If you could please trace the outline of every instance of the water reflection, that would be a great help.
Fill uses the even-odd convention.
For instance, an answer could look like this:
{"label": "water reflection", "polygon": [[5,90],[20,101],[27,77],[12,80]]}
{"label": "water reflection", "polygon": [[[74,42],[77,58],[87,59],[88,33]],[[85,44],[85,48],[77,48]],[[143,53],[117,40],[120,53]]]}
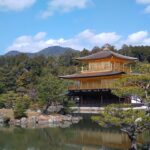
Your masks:
{"label": "water reflection", "polygon": [[[127,136],[124,134],[115,129],[102,129],[96,124],[95,124],[88,122],[83,121],[79,123],[81,124],[73,125],[72,127],[63,129],[61,128],[50,128],[32,129],[10,128],[0,128],[0,150],[115,150],[120,149],[125,150],[129,148],[130,147],[130,143]],[[141,134],[138,138],[139,149],[144,149],[144,146],[147,150],[147,146],[150,142],[150,131],[146,131],[145,133]]]}

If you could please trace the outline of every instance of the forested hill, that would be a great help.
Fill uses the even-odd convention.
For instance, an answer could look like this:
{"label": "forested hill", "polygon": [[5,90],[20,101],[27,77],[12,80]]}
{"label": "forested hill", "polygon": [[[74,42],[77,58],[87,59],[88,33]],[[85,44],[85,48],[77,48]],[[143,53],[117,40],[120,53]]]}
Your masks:
{"label": "forested hill", "polygon": [[124,55],[135,57],[136,57],[141,61],[148,61],[150,64],[150,46],[131,46],[123,45],[121,49],[120,48],[119,53],[123,54]]}
{"label": "forested hill", "polygon": [[25,54],[30,57],[38,56],[42,55],[47,57],[50,56],[59,56],[65,53],[65,52],[69,52],[78,51],[71,48],[66,47],[54,46],[50,46],[52,47],[48,47],[39,51],[40,52],[32,53],[24,53],[14,50],[9,52],[4,55],[7,56],[15,56],[21,54]]}
{"label": "forested hill", "polygon": [[[18,51],[11,51],[5,54],[4,56],[16,56],[22,54],[24,54],[28,56],[28,57],[43,56],[49,57],[50,56],[55,56],[59,57],[65,54],[66,60],[63,61],[65,61],[72,58],[72,57],[70,58],[70,56],[76,56],[77,57],[82,56],[86,56],[97,52],[102,50],[103,47],[95,47],[91,50],[84,49],[81,51],[75,50],[71,48],[65,47],[56,46],[52,46],[44,49],[38,52],[34,53],[22,53]],[[141,61],[146,61],[150,62],[150,46],[133,46],[123,45],[121,49],[117,50],[115,47],[110,45],[111,50],[127,56],[135,57],[139,59]],[[68,52],[69,58],[67,55]],[[72,60],[68,60],[70,61]]]}

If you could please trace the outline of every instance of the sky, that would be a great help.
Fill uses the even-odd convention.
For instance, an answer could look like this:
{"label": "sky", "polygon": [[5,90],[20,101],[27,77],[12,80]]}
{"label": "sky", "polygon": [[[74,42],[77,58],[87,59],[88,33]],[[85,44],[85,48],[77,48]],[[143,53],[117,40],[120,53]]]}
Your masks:
{"label": "sky", "polygon": [[150,45],[150,0],[0,0],[0,55],[4,54],[9,51],[13,50],[17,50],[23,52],[36,52],[40,50],[49,46],[53,46],[57,45],[65,47],[70,47],[78,50],[82,50],[83,48],[92,49],[95,45],[100,47],[107,43],[111,44],[118,48],[120,48],[123,44],[134,45]]}

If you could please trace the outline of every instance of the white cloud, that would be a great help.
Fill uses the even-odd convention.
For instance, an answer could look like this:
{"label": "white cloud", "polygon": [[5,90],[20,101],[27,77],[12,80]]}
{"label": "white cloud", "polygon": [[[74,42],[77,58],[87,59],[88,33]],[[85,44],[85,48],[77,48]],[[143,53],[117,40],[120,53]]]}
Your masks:
{"label": "white cloud", "polygon": [[77,35],[76,38],[76,39],[80,40],[80,43],[82,40],[82,43],[87,43],[85,44],[90,46],[89,47],[97,45],[102,45],[106,43],[114,44],[119,41],[119,40],[121,37],[121,36],[114,32],[107,32],[97,33],[97,34],[92,31],[88,29],[86,30],[85,30]]}
{"label": "white cloud", "polygon": [[26,35],[21,36],[15,39],[11,46],[10,45],[7,49],[8,51],[11,50],[18,50],[22,52],[35,52],[41,49],[46,47],[47,46],[44,40],[44,39],[46,35],[46,33],[44,32],[40,32],[35,35],[34,36]]}
{"label": "white cloud", "polygon": [[9,10],[16,11],[20,11],[24,9],[32,6],[36,1],[37,0],[0,0],[0,9],[3,10]]}
{"label": "white cloud", "polygon": [[144,4],[150,4],[150,0],[136,0],[137,3]]}
{"label": "white cloud", "polygon": [[44,18],[48,17],[52,15],[57,12],[61,13],[60,12],[64,13],[69,12],[75,9],[83,9],[90,5],[91,3],[92,5],[92,0],[49,0],[47,9],[41,13],[41,16]]}
{"label": "white cloud", "polygon": [[57,45],[66,47],[70,47],[81,50],[82,49],[85,47],[90,48],[94,47],[96,45],[102,46],[103,45],[106,43],[114,44],[118,42],[120,38],[121,37],[114,32],[106,33],[100,33],[96,34],[92,31],[90,30],[86,30],[82,32],[69,39],[60,38],[58,39],[49,38],[48,40],[46,37],[46,33],[44,32],[40,32],[33,36],[25,35],[19,37],[15,39],[13,43],[7,49],[7,51],[14,50],[18,50],[24,52],[36,52],[40,50],[49,46],[53,46]]}
{"label": "white cloud", "polygon": [[143,45],[150,45],[150,38],[147,38],[143,40]]}
{"label": "white cloud", "polygon": [[61,45],[64,46],[66,45],[71,46],[73,45],[69,44],[69,40],[64,40],[63,38],[57,39],[46,39],[46,32],[40,32],[33,36],[27,35],[25,35],[21,36],[15,39],[13,43],[7,48],[7,51],[13,50],[17,50],[21,52],[36,52],[40,50],[49,46]]}
{"label": "white cloud", "polygon": [[126,43],[131,44],[138,44],[142,42],[144,41],[142,40],[145,40],[148,36],[148,32],[146,31],[140,31],[135,33],[134,33],[128,36],[128,38],[126,42]]}
{"label": "white cloud", "polygon": [[41,32],[37,33],[34,37],[34,39],[38,41],[39,40],[41,40],[46,37],[47,33],[45,32]]}
{"label": "white cloud", "polygon": [[145,13],[150,13],[150,5],[148,5],[145,9]]}
{"label": "white cloud", "polygon": [[128,36],[125,40],[125,38],[119,42],[116,46],[120,48],[123,44],[125,44],[134,46],[138,46],[145,45],[143,46],[149,45],[150,47],[150,33],[149,35],[148,31],[140,31],[133,33],[129,35]]}
{"label": "white cloud", "polygon": [[14,41],[5,51],[16,50],[23,52],[36,52],[44,48],[51,46],[57,46],[70,47],[76,49],[81,50],[84,48],[92,49],[95,46],[102,46],[107,43],[109,43],[119,48],[124,44],[136,46],[134,45],[150,45],[150,33],[149,35],[148,31],[139,31],[131,34],[126,37],[124,37],[120,35],[115,32],[108,32],[96,33],[91,30],[88,29],[76,35],[71,38],[67,39],[61,38],[55,39],[51,38],[47,38],[47,33],[45,32],[40,32],[33,36],[28,35],[24,35],[17,38]]}
{"label": "white cloud", "polygon": [[145,9],[144,10],[145,13],[150,13],[150,0],[136,0],[137,3],[141,4],[146,5]]}
{"label": "white cloud", "polygon": [[121,37],[122,36],[118,35],[114,32],[106,33],[105,32],[95,35],[93,39],[93,44],[95,41],[95,44],[102,43],[100,44],[104,44],[108,42],[111,44],[113,44],[118,41]]}

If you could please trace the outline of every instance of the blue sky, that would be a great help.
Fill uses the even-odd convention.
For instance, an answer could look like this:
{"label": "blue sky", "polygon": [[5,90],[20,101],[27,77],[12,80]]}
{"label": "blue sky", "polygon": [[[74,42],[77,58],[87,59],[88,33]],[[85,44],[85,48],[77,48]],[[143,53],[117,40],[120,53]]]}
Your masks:
{"label": "blue sky", "polygon": [[24,52],[35,52],[40,50],[46,47],[51,46],[57,45],[75,48],[76,49],[82,50],[84,47],[90,49],[95,46],[101,46],[107,43],[114,45],[119,48],[122,44],[139,45],[150,45],[150,0],[18,0],[0,0],[0,54],[3,54],[11,50],[16,50]]}

